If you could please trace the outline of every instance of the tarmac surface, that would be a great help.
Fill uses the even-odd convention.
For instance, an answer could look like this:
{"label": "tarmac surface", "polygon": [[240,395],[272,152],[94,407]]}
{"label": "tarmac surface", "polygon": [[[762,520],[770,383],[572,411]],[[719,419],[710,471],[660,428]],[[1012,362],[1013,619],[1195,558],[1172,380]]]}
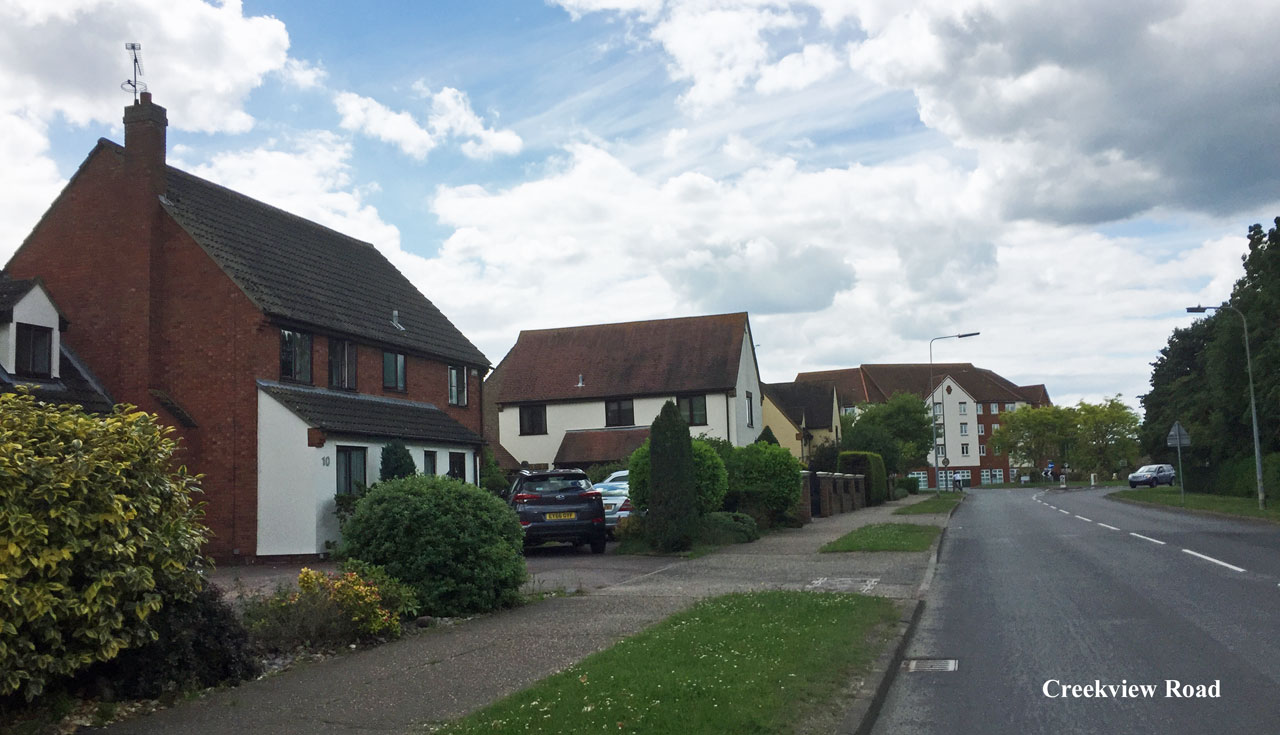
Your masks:
{"label": "tarmac surface", "polygon": [[[751,544],[727,547],[697,559],[536,552],[529,557],[533,591],[576,590],[578,594],[551,598],[522,607],[430,629],[390,643],[311,663],[229,689],[215,691],[156,713],[103,728],[108,733],[234,735],[253,733],[384,733],[421,732],[492,703],[652,625],[706,597],[733,592],[768,589],[815,589],[852,591],[898,599],[912,605],[935,555],[931,552],[819,554],[818,548],[855,528],[886,521],[946,525],[947,515],[891,516],[894,509],[929,497],[916,496],[882,506],[816,520],[802,528],[777,531]],[[223,568],[212,575],[218,584],[245,589],[269,589],[296,576],[297,566]]]}

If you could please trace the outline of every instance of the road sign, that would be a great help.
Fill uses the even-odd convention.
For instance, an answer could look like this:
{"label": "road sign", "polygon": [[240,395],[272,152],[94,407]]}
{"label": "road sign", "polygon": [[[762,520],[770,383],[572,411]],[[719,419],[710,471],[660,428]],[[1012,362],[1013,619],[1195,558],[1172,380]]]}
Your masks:
{"label": "road sign", "polygon": [[1050,460],[1047,465],[1049,469],[1053,469],[1055,465],[1054,461]]}
{"label": "road sign", "polygon": [[949,458],[943,458],[942,462],[942,466],[945,467],[949,467],[950,463]]}
{"label": "road sign", "polygon": [[1189,435],[1185,429],[1177,420],[1168,433],[1166,443],[1168,447],[1186,447],[1191,445]]}

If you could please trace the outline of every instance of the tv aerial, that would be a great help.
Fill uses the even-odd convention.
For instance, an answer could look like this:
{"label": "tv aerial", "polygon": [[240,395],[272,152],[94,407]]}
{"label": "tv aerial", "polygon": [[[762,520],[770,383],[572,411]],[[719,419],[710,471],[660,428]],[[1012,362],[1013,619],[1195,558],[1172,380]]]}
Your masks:
{"label": "tv aerial", "polygon": [[132,56],[133,75],[132,79],[127,79],[120,85],[122,90],[132,92],[134,96],[134,103],[138,104],[138,93],[147,91],[147,84],[138,80],[139,77],[145,74],[142,63],[141,56],[141,44],[136,42],[130,42],[125,44],[125,48]]}

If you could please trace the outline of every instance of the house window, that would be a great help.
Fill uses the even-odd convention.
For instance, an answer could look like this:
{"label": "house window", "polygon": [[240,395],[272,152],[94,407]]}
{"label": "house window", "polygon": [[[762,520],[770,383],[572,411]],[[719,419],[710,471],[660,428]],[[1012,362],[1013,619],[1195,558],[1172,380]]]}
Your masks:
{"label": "house window", "polygon": [[933,405],[933,412],[935,417],[942,415],[942,402],[935,402]]}
{"label": "house window", "polygon": [[383,356],[383,388],[392,390],[401,391],[406,391],[406,363],[404,354],[384,351]]}
{"label": "house window", "polygon": [[633,401],[629,399],[605,401],[605,424],[608,427],[623,426],[634,426],[634,416]]}
{"label": "house window", "polygon": [[967,402],[962,401],[958,403],[958,411],[959,415],[967,415]]}
{"label": "house window", "polygon": [[1016,406],[1014,403],[1004,403],[1004,411],[1009,412],[1015,410]]}
{"label": "house window", "polygon": [[15,372],[20,376],[41,377],[50,377],[52,364],[52,328],[43,327],[19,322],[16,326],[17,343]]}
{"label": "house window", "polygon": [[967,436],[969,432],[969,424],[966,422],[961,422],[959,426],[959,432],[961,436]]}
{"label": "house window", "polygon": [[465,481],[466,477],[466,456],[465,452],[449,452],[449,467],[448,476]]}
{"label": "house window", "polygon": [[1004,480],[1004,469],[996,469],[992,471],[993,482],[996,484],[1003,484]]}
{"label": "house window", "polygon": [[969,456],[970,452],[968,443],[961,443],[961,456],[965,457]]}
{"label": "house window", "polygon": [[449,382],[449,395],[448,400],[450,405],[461,406],[467,406],[467,379],[465,367],[449,366],[448,370]]}
{"label": "house window", "polygon": [[701,426],[707,424],[706,395],[697,395],[695,396],[682,396],[677,398],[678,410],[690,426]]}
{"label": "house window", "polygon": [[546,411],[546,404],[532,405],[520,406],[520,435],[542,435],[547,434]]}
{"label": "house window", "polygon": [[987,448],[985,444],[979,444],[979,456],[987,456]]}
{"label": "house window", "polygon": [[362,491],[367,482],[366,467],[367,449],[362,447],[337,446],[337,479],[336,492],[340,495],[348,495]]}
{"label": "house window", "polygon": [[329,386],[333,388],[355,390],[357,386],[357,348],[355,343],[348,340],[329,338]]}
{"label": "house window", "polygon": [[746,394],[747,414],[747,428],[754,428],[754,407],[753,396],[751,392],[747,390]]}
{"label": "house window", "polygon": [[979,436],[985,435],[985,425],[979,423],[977,426],[977,432]]}
{"label": "house window", "polygon": [[427,476],[433,476],[437,474],[437,452],[434,450],[424,450],[423,474]]}
{"label": "house window", "polygon": [[282,380],[306,383],[311,383],[312,379],[311,370],[312,338],[310,334],[282,329],[280,343],[280,374]]}
{"label": "house window", "polygon": [[975,404],[976,414],[979,415],[983,415],[984,411],[984,405],[980,402]]}
{"label": "house window", "polygon": [[981,485],[986,485],[990,484],[991,480],[991,471],[987,469],[980,470]]}
{"label": "house window", "polygon": [[992,424],[992,429],[993,433],[999,430],[1001,425],[997,424]]}
{"label": "house window", "polygon": [[990,403],[990,413],[994,415],[999,413],[999,403]]}

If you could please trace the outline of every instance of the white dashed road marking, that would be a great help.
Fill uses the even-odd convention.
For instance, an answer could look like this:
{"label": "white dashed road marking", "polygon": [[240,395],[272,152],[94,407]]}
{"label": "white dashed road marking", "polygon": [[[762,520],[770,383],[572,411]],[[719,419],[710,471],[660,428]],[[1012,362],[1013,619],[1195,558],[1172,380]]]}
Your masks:
{"label": "white dashed road marking", "polygon": [[1120,529],[1118,528],[1104,523],[1098,522],[1098,525],[1103,526],[1101,527],[1107,528],[1114,531],[1119,531]]}
{"label": "white dashed road marking", "polygon": [[1061,509],[1057,509],[1058,511],[1059,512],[1070,515],[1069,511],[1068,511]]}
{"label": "white dashed road marking", "polygon": [[1230,569],[1237,572],[1244,572],[1244,569],[1227,563],[1197,552],[1183,548],[1183,552]]}
{"label": "white dashed road marking", "polygon": [[1141,535],[1136,533],[1130,532],[1130,535],[1138,538],[1162,545],[1165,545],[1166,542],[1162,541],[1152,538]]}
{"label": "white dashed road marking", "polygon": [[1081,516],[1077,514],[1075,517],[1084,521],[1088,522],[1092,522],[1091,519]]}

